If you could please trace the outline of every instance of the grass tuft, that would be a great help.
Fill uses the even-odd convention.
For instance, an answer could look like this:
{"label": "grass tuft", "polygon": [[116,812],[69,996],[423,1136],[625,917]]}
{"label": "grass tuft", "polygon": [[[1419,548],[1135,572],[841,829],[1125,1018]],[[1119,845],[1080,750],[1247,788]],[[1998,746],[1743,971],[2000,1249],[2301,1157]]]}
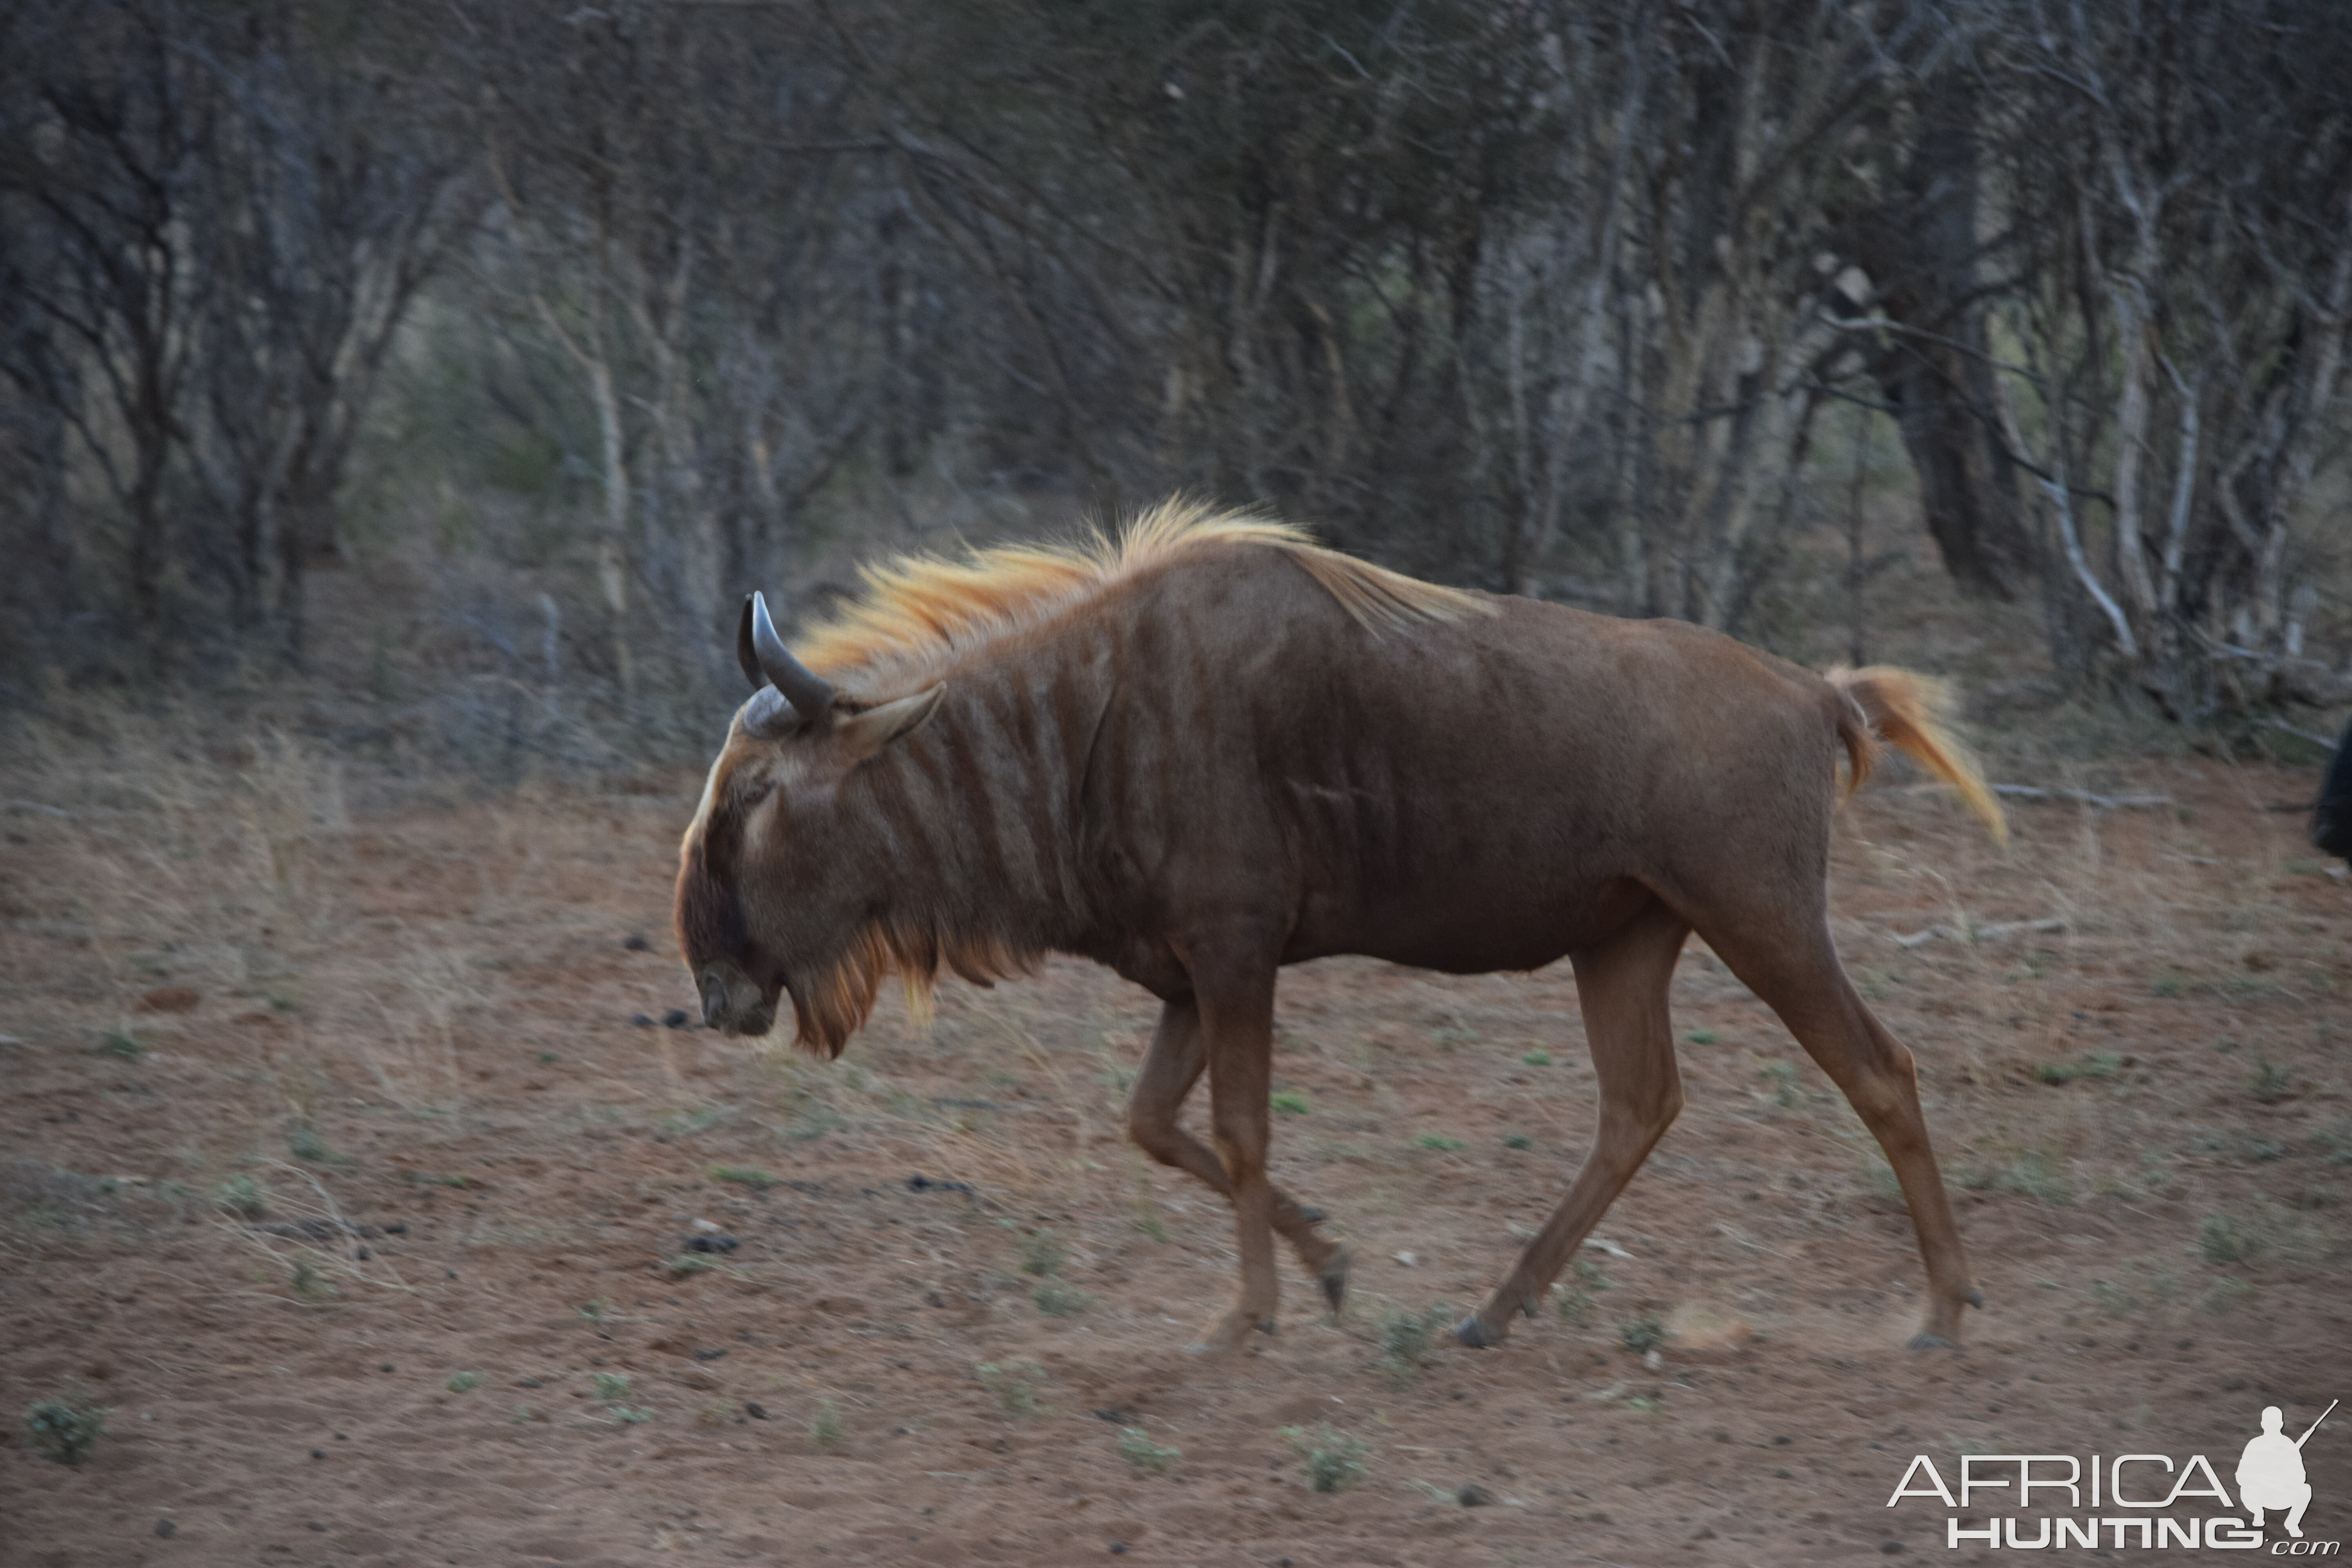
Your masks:
{"label": "grass tuft", "polygon": [[839,1411],[831,1400],[820,1402],[809,1423],[808,1431],[812,1450],[821,1455],[836,1452],[845,1443],[845,1432]]}
{"label": "grass tuft", "polygon": [[1617,1333],[1621,1343],[1633,1353],[1643,1355],[1662,1348],[1667,1337],[1667,1331],[1663,1319],[1654,1314],[1644,1314],[1619,1324]]}
{"label": "grass tuft", "polygon": [[1173,1462],[1181,1458],[1181,1449],[1172,1446],[1164,1447],[1155,1443],[1144,1428],[1130,1426],[1121,1428],[1117,1447],[1118,1454],[1139,1474],[1163,1475]]}
{"label": "grass tuft", "polygon": [[1042,1315],[1058,1319],[1077,1316],[1097,1304],[1094,1296],[1058,1279],[1049,1278],[1040,1281],[1030,1290],[1031,1298]]}
{"label": "grass tuft", "polygon": [[2082,1079],[2112,1077],[2121,1065],[2121,1057],[2114,1053],[2093,1052],[2068,1058],[2049,1060],[2035,1064],[2032,1075],[2043,1084],[2061,1085]]}
{"label": "grass tuft", "polygon": [[995,1401],[1001,1412],[1013,1420],[1026,1420],[1043,1408],[1038,1393],[1044,1378],[1043,1369],[1033,1362],[1022,1361],[1001,1365],[982,1363],[975,1370],[975,1375]]}
{"label": "grass tuft", "polygon": [[69,1396],[40,1400],[27,1408],[25,1417],[28,1446],[37,1453],[62,1465],[78,1466],[87,1458],[104,1431],[108,1410]]}
{"label": "grass tuft", "polygon": [[1041,1227],[1036,1230],[1024,1234],[1017,1245],[1020,1256],[1020,1268],[1024,1273],[1047,1278],[1059,1272],[1067,1257],[1066,1247],[1060,1234],[1049,1227]]}
{"label": "grass tuft", "polygon": [[1413,1384],[1453,1313],[1442,1304],[1417,1313],[1398,1307],[1384,1310],[1378,1324],[1381,1353],[1376,1364],[1388,1386],[1399,1391]]}
{"label": "grass tuft", "polygon": [[1311,1489],[1320,1493],[1334,1493],[1350,1489],[1367,1479],[1370,1448],[1360,1436],[1337,1430],[1326,1421],[1311,1430],[1297,1426],[1282,1427],[1279,1434],[1301,1460]]}

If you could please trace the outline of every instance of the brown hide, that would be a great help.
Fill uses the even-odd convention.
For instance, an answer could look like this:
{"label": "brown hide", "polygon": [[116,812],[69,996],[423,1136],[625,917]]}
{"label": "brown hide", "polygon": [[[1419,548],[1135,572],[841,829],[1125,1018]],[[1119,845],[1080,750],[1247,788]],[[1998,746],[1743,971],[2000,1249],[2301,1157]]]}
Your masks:
{"label": "brown hide", "polygon": [[[1263,1175],[1274,972],[1282,964],[1347,952],[1454,973],[1533,969],[1573,954],[1601,1089],[1601,1138],[1567,1201],[1492,1302],[1459,1331],[1469,1344],[1499,1341],[1512,1309],[1528,1310],[1680,1105],[1664,993],[1685,934],[1694,929],[1784,1018],[1879,1134],[1911,1200],[1934,1289],[1926,1335],[1949,1341],[1971,1289],[1919,1118],[1909,1060],[1847,985],[1827,936],[1824,875],[1840,757],[1866,771],[1874,726],[1997,812],[1937,723],[1925,682],[1885,669],[1825,679],[1682,622],[1627,622],[1541,603],[1431,589],[1267,533],[1192,516],[1151,550],[1024,599],[1015,587],[957,622],[898,646],[871,636],[814,666],[843,691],[832,714],[777,741],[731,732],[682,850],[677,930],[714,1025],[761,1032],[788,990],[804,1047],[836,1055],[893,968],[919,988],[942,963],[975,980],[1000,977],[1055,950],[1100,960],[1166,1005],[1130,1117],[1139,1142],[1233,1197],[1242,1237],[1243,1300],[1206,1338],[1225,1346],[1274,1316],[1271,1234],[1279,1229],[1337,1302],[1346,1255]],[[1175,1126],[1175,1110],[1205,1068],[1212,1079],[1214,1155]],[[943,685],[935,707],[898,736],[919,700]]]}

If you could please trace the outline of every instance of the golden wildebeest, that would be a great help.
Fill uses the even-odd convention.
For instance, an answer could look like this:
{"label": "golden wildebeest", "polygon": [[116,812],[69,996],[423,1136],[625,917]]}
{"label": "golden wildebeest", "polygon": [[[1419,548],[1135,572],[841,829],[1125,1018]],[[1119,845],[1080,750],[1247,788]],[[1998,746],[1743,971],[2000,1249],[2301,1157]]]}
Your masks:
{"label": "golden wildebeest", "polygon": [[[1532,970],[1570,957],[1600,1089],[1598,1139],[1563,1201],[1489,1300],[1454,1331],[1465,1345],[1494,1345],[1541,1296],[1673,1120],[1683,1101],[1668,1014],[1669,978],[1693,931],[1784,1021],[1877,1136],[1908,1200],[1931,1290],[1918,1345],[1956,1342],[1963,1303],[1979,1303],[1922,1119],[1911,1056],[1870,1013],[1842,970],[1826,919],[1825,863],[1841,756],[1858,783],[1884,738],[1956,786],[1998,834],[2001,817],[1979,774],[1938,724],[1937,687],[1899,669],[1813,674],[1686,623],[1638,622],[1428,584],[1323,550],[1280,524],[1173,503],[1083,549],[997,548],[961,563],[914,558],[868,574],[868,595],[791,654],[757,595],[747,604],[737,651],[757,690],[736,717],[682,845],[676,926],[709,1023],[732,1035],[766,1033],[788,992],[804,1049],[836,1057],[894,970],[920,993],[943,967],[980,983],[1021,972],[1055,951],[1097,960],[1163,1003],[1129,1105],[1129,1131],[1145,1152],[1228,1195],[1237,1219],[1240,1296],[1200,1343],[1223,1349],[1276,1323],[1276,1231],[1339,1308],[1348,1253],[1267,1176],[1271,1017],[1280,966],[1346,952],[1455,973]],[[1179,1128],[1178,1110],[1206,1069],[1215,1152]]]}

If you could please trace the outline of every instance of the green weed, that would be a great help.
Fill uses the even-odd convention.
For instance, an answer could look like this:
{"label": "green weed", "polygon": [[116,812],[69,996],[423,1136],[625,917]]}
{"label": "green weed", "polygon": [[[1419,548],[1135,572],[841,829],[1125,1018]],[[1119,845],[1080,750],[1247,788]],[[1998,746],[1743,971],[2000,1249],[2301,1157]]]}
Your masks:
{"label": "green weed", "polygon": [[37,1402],[27,1408],[25,1417],[28,1446],[37,1453],[62,1465],[78,1466],[87,1458],[105,1430],[105,1419],[110,1412],[75,1397],[58,1397]]}
{"label": "green weed", "polygon": [[1376,1363],[1389,1387],[1401,1390],[1413,1383],[1452,1313],[1443,1306],[1434,1306],[1420,1313],[1392,1307],[1382,1313],[1378,1325],[1381,1354]]}
{"label": "green weed", "polygon": [[309,1258],[297,1257],[289,1268],[289,1285],[297,1296],[307,1304],[319,1305],[331,1300],[335,1294],[333,1287],[320,1273]]}
{"label": "green weed", "polygon": [[2195,1310],[2200,1316],[2218,1316],[2225,1313],[2239,1301],[2252,1292],[2252,1287],[2243,1279],[2231,1276],[2222,1276],[2214,1279],[2195,1303]]}
{"label": "green weed", "polygon": [[215,1201],[220,1208],[245,1220],[257,1220],[267,1213],[267,1191],[252,1175],[239,1174],[224,1181],[215,1191]]}
{"label": "green weed", "polygon": [[1617,1334],[1621,1343],[1633,1353],[1644,1355],[1662,1347],[1666,1338],[1666,1331],[1663,1320],[1654,1314],[1644,1314],[1619,1324]]}
{"label": "green weed", "polygon": [[1155,1444],[1146,1430],[1140,1427],[1129,1426],[1121,1429],[1118,1442],[1118,1452],[1137,1472],[1156,1475],[1163,1474],[1174,1461],[1181,1458],[1181,1449],[1173,1446],[1164,1447]]}
{"label": "green weed", "polygon": [[1553,1065],[1554,1058],[1547,1051],[1539,1048],[1528,1051],[1520,1058],[1525,1065],[1542,1067]]}
{"label": "green weed", "polygon": [[1005,1415],[1016,1421],[1026,1419],[1041,1411],[1039,1390],[1044,1377],[1043,1369],[1034,1362],[1015,1362],[1001,1367],[993,1363],[982,1363],[976,1368],[974,1373]]}
{"label": "green weed", "polygon": [[1282,1427],[1279,1434],[1303,1463],[1311,1489],[1322,1493],[1334,1493],[1350,1489],[1367,1478],[1370,1448],[1360,1436],[1334,1429],[1328,1422],[1319,1424],[1312,1431],[1297,1426]]}
{"label": "green weed", "polygon": [[1022,1272],[1045,1278],[1057,1273],[1066,1260],[1066,1247],[1060,1235],[1050,1227],[1041,1227],[1034,1231],[1024,1234],[1017,1244]]}
{"label": "green weed", "polygon": [[480,1373],[469,1371],[459,1371],[450,1375],[446,1385],[448,1392],[460,1394],[470,1392],[481,1386],[484,1380]]}
{"label": "green weed", "polygon": [[2292,1089],[2292,1075],[2289,1069],[2266,1058],[2261,1058],[2250,1082],[2250,1090],[2255,1099],[2262,1103],[2273,1103],[2286,1096]]}
{"label": "green weed", "polygon": [[2043,1084],[2061,1085],[2082,1079],[2105,1078],[2113,1075],[2121,1067],[2121,1057],[2114,1053],[2095,1052],[2066,1058],[2041,1062],[2032,1068],[2032,1076]]}
{"label": "green weed", "polygon": [[1095,1297],[1058,1279],[1048,1278],[1040,1281],[1030,1290],[1031,1298],[1042,1315],[1057,1319],[1074,1317],[1095,1306]]}
{"label": "green weed", "polygon": [[294,1158],[311,1163],[331,1164],[349,1163],[348,1159],[332,1148],[314,1127],[305,1123],[297,1125],[288,1135],[289,1149]]}
{"label": "green weed", "polygon": [[711,1179],[718,1182],[740,1185],[758,1191],[765,1191],[778,1184],[780,1179],[766,1171],[755,1167],[726,1165],[713,1166],[709,1173]]}
{"label": "green weed", "polygon": [[1441,1133],[1430,1132],[1420,1135],[1415,1141],[1418,1147],[1439,1152],[1454,1152],[1462,1150],[1465,1146],[1463,1141]]}
{"label": "green weed", "polygon": [[625,1425],[644,1424],[654,1419],[654,1411],[627,1403],[632,1394],[632,1382],[627,1374],[599,1373],[593,1375],[592,1380],[596,1397],[614,1420]]}
{"label": "green weed", "polygon": [[1271,1107],[1275,1112],[1290,1115],[1305,1115],[1310,1112],[1311,1107],[1307,1098],[1303,1093],[1294,1090],[1277,1090],[1271,1097]]}
{"label": "green weed", "polygon": [[827,1454],[838,1450],[845,1438],[839,1410],[829,1399],[819,1404],[809,1423],[808,1431],[812,1449],[818,1454]]}

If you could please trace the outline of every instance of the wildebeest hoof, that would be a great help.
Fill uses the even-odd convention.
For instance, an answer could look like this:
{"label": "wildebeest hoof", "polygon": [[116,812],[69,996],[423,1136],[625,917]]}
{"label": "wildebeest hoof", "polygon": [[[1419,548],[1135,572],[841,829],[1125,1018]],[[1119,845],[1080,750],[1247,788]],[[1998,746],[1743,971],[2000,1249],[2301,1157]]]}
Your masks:
{"label": "wildebeest hoof", "polygon": [[1907,1342],[1906,1348],[1913,1351],[1955,1350],[1958,1348],[1954,1341],[1934,1334],[1923,1331],[1913,1336]]}
{"label": "wildebeest hoof", "polygon": [[1335,1318],[1344,1310],[1352,1254],[1342,1246],[1321,1271],[1318,1283],[1328,1310]]}
{"label": "wildebeest hoof", "polygon": [[1986,1303],[1982,1289],[1972,1287],[1967,1293],[1965,1299],[1971,1307],[1982,1309]]}
{"label": "wildebeest hoof", "polygon": [[1270,1336],[1276,1333],[1279,1322],[1274,1315],[1257,1315],[1237,1309],[1227,1313],[1186,1349],[1191,1353],[1204,1356],[1240,1350],[1247,1343],[1251,1329]]}
{"label": "wildebeest hoof", "polygon": [[1453,1331],[1454,1339],[1465,1347],[1475,1349],[1490,1348],[1502,1342],[1503,1334],[1487,1329],[1475,1314],[1462,1321]]}
{"label": "wildebeest hoof", "polygon": [[1318,1205],[1299,1205],[1297,1212],[1301,1223],[1309,1226],[1323,1224],[1328,1218],[1328,1212]]}

